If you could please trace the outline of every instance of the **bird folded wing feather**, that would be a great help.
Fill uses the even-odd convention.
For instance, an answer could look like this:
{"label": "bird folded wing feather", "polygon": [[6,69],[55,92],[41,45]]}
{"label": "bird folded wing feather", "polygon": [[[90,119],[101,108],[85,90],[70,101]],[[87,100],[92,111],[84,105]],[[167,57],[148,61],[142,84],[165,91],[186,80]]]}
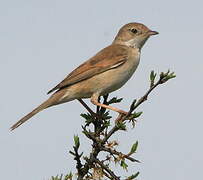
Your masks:
{"label": "bird folded wing feather", "polygon": [[73,71],[61,82],[47,93],[48,94],[58,89],[59,90],[79,82],[90,78],[96,75],[109,70],[115,68],[124,64],[128,58],[128,50],[125,46],[121,45],[110,45],[102,50],[94,56],[84,63],[77,68]]}

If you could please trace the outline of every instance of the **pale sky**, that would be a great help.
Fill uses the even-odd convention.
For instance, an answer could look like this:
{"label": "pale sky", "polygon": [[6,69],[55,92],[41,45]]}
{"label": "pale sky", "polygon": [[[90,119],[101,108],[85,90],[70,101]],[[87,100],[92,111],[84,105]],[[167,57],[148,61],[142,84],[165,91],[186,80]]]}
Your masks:
{"label": "pale sky", "polygon": [[75,171],[75,162],[68,152],[72,147],[74,134],[79,134],[81,141],[81,151],[88,152],[89,145],[81,132],[82,118],[78,115],[85,112],[84,108],[76,101],[54,107],[40,113],[24,125],[11,133],[8,128],[23,116],[34,108],[47,98],[46,92],[52,88],[77,66],[92,56],[101,49],[110,44],[121,26],[130,22],[140,22],[161,33],[149,39],[142,50],[141,61],[139,67],[134,75],[123,88],[111,94],[111,96],[125,97],[123,102],[116,106],[126,110],[134,98],[141,97],[148,87],[149,74],[152,69],[158,72],[171,70],[176,72],[177,78],[158,88],[151,95],[147,102],[138,109],[145,112],[138,122],[136,129],[121,133],[111,138],[120,142],[119,149],[127,152],[135,141],[139,140],[139,148],[136,157],[143,163],[132,165],[128,173],[123,171],[121,175],[128,175],[135,172],[140,171],[139,179],[148,180],[181,180],[202,179],[203,149],[202,133],[203,121],[202,117],[203,67],[202,47],[203,33],[203,3],[199,0],[190,1],[178,0],[165,1],[161,0],[146,1],[116,0],[102,1],[88,0],[84,1],[80,0],[71,1],[59,0],[9,0],[0,2],[0,71],[1,91],[0,112],[1,116],[0,127],[0,178],[8,180],[46,180],[52,176],[70,171]]}

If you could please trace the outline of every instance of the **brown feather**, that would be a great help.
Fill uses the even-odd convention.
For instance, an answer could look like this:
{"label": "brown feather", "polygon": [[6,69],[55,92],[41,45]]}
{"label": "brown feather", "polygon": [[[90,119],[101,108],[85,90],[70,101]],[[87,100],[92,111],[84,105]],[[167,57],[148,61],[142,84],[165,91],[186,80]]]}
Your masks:
{"label": "brown feather", "polygon": [[116,67],[118,63],[118,65],[120,65],[124,63],[128,58],[128,47],[121,45],[114,44],[107,47],[102,50],[94,56],[84,63],[82,64],[68,75],[64,80],[48,92],[48,94],[58,89],[60,89],[59,90],[79,82],[92,77],[97,74],[99,74],[106,71]]}
{"label": "brown feather", "polygon": [[48,100],[44,102],[36,108],[31,112],[27,114],[27,115],[22,118],[17,122],[10,128],[11,131],[15,129],[24,123],[28,120],[33,116],[41,111],[46,108],[50,106],[50,99],[48,99]]}

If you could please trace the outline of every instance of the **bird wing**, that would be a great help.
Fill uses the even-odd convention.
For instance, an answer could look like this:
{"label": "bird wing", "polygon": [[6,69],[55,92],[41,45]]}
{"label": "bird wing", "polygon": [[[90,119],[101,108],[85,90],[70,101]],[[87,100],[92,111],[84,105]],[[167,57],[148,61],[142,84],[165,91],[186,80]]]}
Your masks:
{"label": "bird wing", "polygon": [[94,56],[87,61],[82,64],[73,71],[62,81],[56,86],[47,93],[48,94],[56,90],[59,90],[79,82],[92,77],[95,75],[99,74],[106,71],[117,67],[125,63],[128,57],[128,49],[126,46],[120,45],[111,45],[103,49]]}

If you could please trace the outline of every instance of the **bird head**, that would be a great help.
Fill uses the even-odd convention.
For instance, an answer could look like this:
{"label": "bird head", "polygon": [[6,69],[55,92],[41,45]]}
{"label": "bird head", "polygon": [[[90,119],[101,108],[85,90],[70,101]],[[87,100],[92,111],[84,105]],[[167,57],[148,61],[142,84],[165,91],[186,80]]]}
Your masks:
{"label": "bird head", "polygon": [[115,44],[119,44],[124,45],[135,48],[137,48],[141,49],[149,37],[153,35],[157,35],[158,33],[158,32],[150,30],[148,27],[140,23],[131,23],[124,25],[119,31],[113,43]]}

